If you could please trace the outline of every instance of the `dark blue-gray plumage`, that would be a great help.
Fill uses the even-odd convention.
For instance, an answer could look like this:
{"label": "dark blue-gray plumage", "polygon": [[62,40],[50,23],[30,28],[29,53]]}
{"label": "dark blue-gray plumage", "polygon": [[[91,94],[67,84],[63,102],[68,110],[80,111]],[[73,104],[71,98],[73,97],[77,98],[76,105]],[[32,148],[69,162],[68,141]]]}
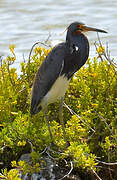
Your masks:
{"label": "dark blue-gray plumage", "polygon": [[67,32],[66,41],[63,43],[61,43],[54,47],[50,53],[48,54],[38,71],[35,78],[32,90],[31,109],[30,111],[32,115],[37,113],[42,109],[48,108],[47,107],[47,105],[54,102],[58,99],[59,99],[63,98],[65,93],[67,89],[68,84],[70,80],[76,71],[77,71],[84,65],[88,58],[89,54],[89,45],[88,40],[84,34],[81,32],[86,31],[94,31],[107,33],[105,31],[85,26],[83,23],[75,22],[74,22],[67,28]]}

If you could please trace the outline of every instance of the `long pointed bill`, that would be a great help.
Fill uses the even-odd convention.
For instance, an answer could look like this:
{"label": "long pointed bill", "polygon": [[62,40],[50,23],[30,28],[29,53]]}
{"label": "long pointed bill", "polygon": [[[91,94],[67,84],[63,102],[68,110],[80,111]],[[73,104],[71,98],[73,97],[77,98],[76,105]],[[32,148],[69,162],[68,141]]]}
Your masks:
{"label": "long pointed bill", "polygon": [[106,31],[99,29],[86,26],[83,26],[81,27],[83,31],[94,31],[104,33],[108,33]]}

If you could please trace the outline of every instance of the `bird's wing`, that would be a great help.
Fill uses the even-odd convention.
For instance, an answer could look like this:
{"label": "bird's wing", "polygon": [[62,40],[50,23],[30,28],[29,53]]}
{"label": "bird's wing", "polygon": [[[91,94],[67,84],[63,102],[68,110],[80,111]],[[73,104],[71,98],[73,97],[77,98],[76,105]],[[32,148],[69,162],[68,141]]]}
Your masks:
{"label": "bird's wing", "polygon": [[53,49],[48,55],[42,64],[37,73],[35,79],[32,90],[31,108],[31,114],[35,114],[39,112],[38,107],[40,103],[43,98],[48,92],[51,88],[54,83],[59,75],[61,74],[64,64],[64,59],[65,47],[64,43],[62,43],[60,44],[54,48]]}

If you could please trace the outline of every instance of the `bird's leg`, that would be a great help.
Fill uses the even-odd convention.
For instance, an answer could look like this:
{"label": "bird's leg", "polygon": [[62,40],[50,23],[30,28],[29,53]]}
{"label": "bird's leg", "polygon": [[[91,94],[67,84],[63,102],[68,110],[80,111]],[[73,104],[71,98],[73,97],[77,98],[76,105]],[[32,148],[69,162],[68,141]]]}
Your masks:
{"label": "bird's leg", "polygon": [[50,127],[48,114],[48,110],[47,106],[46,106],[44,111],[45,115],[48,128],[50,134],[51,142],[52,144],[53,142],[53,138],[52,133]]}
{"label": "bird's leg", "polygon": [[64,97],[62,97],[60,101],[59,110],[59,119],[60,123],[62,126],[63,133],[64,139],[67,143],[67,141],[66,136],[64,123],[63,118],[63,103]]}

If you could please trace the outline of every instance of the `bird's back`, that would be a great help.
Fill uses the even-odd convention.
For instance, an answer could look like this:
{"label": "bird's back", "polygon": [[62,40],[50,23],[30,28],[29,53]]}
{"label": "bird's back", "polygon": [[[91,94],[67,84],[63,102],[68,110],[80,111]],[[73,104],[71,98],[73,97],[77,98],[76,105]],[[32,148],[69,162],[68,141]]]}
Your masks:
{"label": "bird's back", "polygon": [[40,110],[39,105],[41,101],[51,88],[54,83],[61,72],[62,71],[62,67],[64,62],[64,58],[66,51],[66,47],[65,43],[61,43],[53,48],[51,52],[49,53],[44,61],[38,70],[38,71],[35,78],[32,90],[31,108],[31,114],[36,114]]}
{"label": "bird's back", "polygon": [[[62,43],[54,47],[53,49],[48,55],[42,64],[37,73],[35,78],[32,90],[31,109],[31,114],[35,114],[39,112],[41,109],[40,103],[42,103],[42,99],[47,100],[47,102],[43,102],[48,104],[48,97],[46,96],[52,88],[52,86],[55,87],[55,91],[58,87],[61,92],[63,87],[63,91],[66,91],[67,85],[69,81],[75,72],[83,66],[86,61],[88,57],[89,50],[88,41],[82,34],[81,36],[81,40],[82,40],[81,46],[82,46],[82,44],[87,44],[85,48],[85,45],[82,52],[82,48],[76,41],[76,44],[69,44],[68,42]],[[57,92],[56,90],[56,94],[51,95],[51,98],[50,103],[53,97],[53,96],[57,96]],[[56,83],[56,87],[52,85],[55,85],[55,82],[57,82],[61,85],[57,86],[59,85]],[[62,78],[60,82],[60,77],[64,77],[67,79]],[[62,96],[62,95],[63,94],[59,95]],[[86,52],[85,54],[83,53]],[[65,85],[65,89],[64,87]]]}

